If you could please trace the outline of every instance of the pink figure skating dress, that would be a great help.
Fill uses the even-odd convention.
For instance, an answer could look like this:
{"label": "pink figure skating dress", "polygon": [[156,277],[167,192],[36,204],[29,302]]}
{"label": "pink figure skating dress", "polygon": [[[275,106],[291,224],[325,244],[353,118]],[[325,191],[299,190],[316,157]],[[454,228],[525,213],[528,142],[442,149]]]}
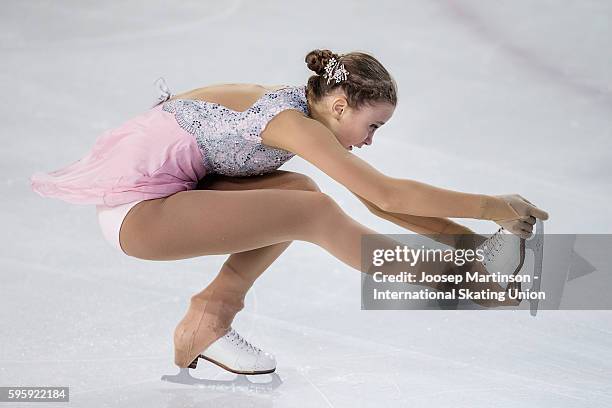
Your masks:
{"label": "pink figure skating dress", "polygon": [[279,90],[268,91],[244,112],[235,111],[218,104],[200,100],[180,99],[169,100],[171,93],[167,92],[158,105],[114,128],[101,134],[89,152],[81,159],[63,168],[48,173],[38,172],[32,175],[30,179],[32,189],[42,196],[57,198],[74,204],[92,204],[102,206],[115,206],[136,201],[165,197],[177,192],[196,188],[199,180],[211,173],[233,176],[245,176],[260,175],[273,171],[295,155],[291,152],[264,145],[260,136],[267,123],[277,114],[286,109],[296,109],[309,116],[304,86],[288,86]]}

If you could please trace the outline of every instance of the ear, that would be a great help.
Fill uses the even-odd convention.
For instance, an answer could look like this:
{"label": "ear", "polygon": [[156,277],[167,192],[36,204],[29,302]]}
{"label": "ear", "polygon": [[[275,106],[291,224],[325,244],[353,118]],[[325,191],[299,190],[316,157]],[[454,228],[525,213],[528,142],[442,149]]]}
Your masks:
{"label": "ear", "polygon": [[339,118],[344,112],[345,114],[348,107],[348,104],[345,98],[343,97],[336,97],[332,103],[332,110],[334,114],[334,117]]}

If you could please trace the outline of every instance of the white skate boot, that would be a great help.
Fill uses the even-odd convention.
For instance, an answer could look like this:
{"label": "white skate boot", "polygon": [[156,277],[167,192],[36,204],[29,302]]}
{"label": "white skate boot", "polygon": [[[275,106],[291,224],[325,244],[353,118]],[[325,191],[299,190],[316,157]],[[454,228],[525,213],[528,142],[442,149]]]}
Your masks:
{"label": "white skate boot", "polygon": [[[232,327],[223,337],[218,339],[202,352],[198,357],[209,361],[231,372],[238,374],[249,374],[251,375],[273,373],[276,368],[276,361],[274,356],[252,345],[237,333]],[[189,368],[196,368],[197,358],[189,365]]]}
{"label": "white skate boot", "polygon": [[[504,275],[516,275],[520,270],[524,262],[524,241],[518,236],[502,228],[500,228],[480,245],[476,248],[482,250],[484,257],[483,264],[489,273],[500,273]],[[509,282],[505,290],[509,290],[510,284]]]}
{"label": "white skate boot", "polygon": [[[534,253],[534,260],[533,283],[530,291],[539,291],[541,283],[542,264],[543,256],[543,222],[536,218],[536,231],[530,239],[526,240],[502,228],[501,228],[476,248],[482,250],[485,258],[482,263],[489,273],[498,273],[515,276],[520,272],[523,267],[526,248],[531,249]],[[508,282],[505,288],[507,292],[516,290],[517,292],[521,292],[521,282]],[[536,316],[538,303],[537,299],[531,300],[531,315]]]}

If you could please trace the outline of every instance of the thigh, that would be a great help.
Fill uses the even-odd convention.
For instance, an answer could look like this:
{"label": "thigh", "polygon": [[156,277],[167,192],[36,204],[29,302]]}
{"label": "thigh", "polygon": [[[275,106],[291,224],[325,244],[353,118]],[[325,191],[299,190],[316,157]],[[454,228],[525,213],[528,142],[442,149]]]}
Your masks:
{"label": "thigh", "polygon": [[236,253],[287,241],[298,240],[310,241],[325,215],[330,213],[338,206],[331,197],[322,192],[271,188],[234,191],[196,190],[183,191],[164,198],[144,201],[134,206],[122,224],[121,245],[128,255],[148,260],[173,260],[208,255]]}

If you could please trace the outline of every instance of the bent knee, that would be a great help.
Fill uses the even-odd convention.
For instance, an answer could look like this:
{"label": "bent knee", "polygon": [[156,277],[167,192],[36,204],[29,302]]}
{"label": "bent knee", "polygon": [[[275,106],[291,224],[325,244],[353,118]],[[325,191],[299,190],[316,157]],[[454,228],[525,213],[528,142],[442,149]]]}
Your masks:
{"label": "bent knee", "polygon": [[324,221],[330,217],[335,217],[340,216],[345,214],[338,203],[328,194],[320,191],[314,191],[312,196],[312,200],[310,204],[310,209],[312,214],[316,219]]}

